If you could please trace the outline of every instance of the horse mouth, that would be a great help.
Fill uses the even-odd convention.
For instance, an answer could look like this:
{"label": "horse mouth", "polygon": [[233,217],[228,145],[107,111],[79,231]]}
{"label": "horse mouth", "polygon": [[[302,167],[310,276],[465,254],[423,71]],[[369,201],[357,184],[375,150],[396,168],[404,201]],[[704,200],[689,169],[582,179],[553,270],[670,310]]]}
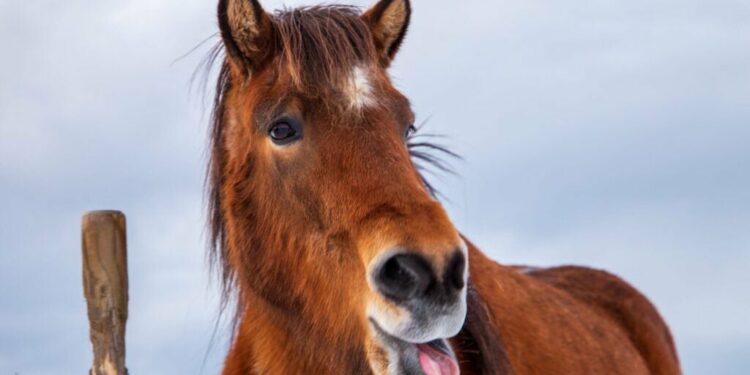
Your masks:
{"label": "horse mouth", "polygon": [[423,343],[414,343],[400,339],[385,332],[375,320],[371,318],[370,321],[377,338],[385,347],[390,362],[397,362],[388,364],[389,374],[420,375],[458,375],[460,372],[457,359],[446,339],[442,338]]}
{"label": "horse mouth", "polygon": [[422,369],[426,375],[450,375],[459,374],[459,367],[455,355],[448,345],[445,339],[439,339],[425,344],[417,344],[416,346],[419,353],[419,359]]}

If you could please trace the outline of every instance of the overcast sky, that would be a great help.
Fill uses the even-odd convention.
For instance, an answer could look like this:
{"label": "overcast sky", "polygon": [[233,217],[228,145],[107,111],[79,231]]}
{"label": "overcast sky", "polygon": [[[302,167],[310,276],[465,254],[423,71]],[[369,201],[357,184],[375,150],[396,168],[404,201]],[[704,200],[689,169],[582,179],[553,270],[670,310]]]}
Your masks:
{"label": "overcast sky", "polygon": [[[436,180],[449,201],[445,203],[457,226],[498,262],[546,265],[577,263],[608,269],[628,279],[652,299],[671,325],[687,374],[750,374],[750,86],[750,3],[744,0],[606,0],[584,1],[519,0],[415,0],[411,31],[392,71],[396,83],[411,100],[420,120],[428,120],[426,131],[447,135],[445,142],[465,158],[454,164],[460,175]],[[202,192],[208,113],[198,85],[190,85],[191,75],[216,38],[183,59],[178,59],[215,32],[215,0],[82,1],[0,0],[0,323],[0,374],[84,374],[92,361],[80,272],[80,215],[87,210],[109,208],[124,210],[129,219],[130,317],[128,324],[128,366],[133,374],[216,374],[226,351],[227,331],[221,328],[213,346],[209,347],[217,313],[216,285],[212,285],[205,266]],[[279,8],[281,1],[263,1],[267,9]]]}

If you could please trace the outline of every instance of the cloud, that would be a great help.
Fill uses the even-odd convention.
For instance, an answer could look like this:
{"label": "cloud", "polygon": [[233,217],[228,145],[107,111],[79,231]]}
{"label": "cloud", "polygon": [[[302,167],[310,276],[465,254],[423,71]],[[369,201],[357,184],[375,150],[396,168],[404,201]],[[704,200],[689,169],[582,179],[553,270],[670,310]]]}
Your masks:
{"label": "cloud", "polygon": [[[448,135],[446,142],[467,159],[457,164],[461,177],[436,181],[448,198],[447,206],[458,227],[498,261],[542,264],[578,263],[606,268],[627,278],[652,298],[672,326],[688,373],[745,373],[749,370],[743,355],[750,347],[750,332],[740,312],[749,310],[746,269],[750,266],[750,178],[744,164],[750,157],[750,92],[748,8],[735,1],[590,2],[577,4],[546,1],[442,1],[416,2],[412,28],[393,69],[395,82],[411,99],[421,121],[429,118],[427,130]],[[132,373],[218,373],[227,340],[222,334],[204,362],[216,316],[216,289],[209,286],[203,255],[202,184],[207,121],[201,96],[189,90],[191,76],[211,41],[183,59],[177,59],[216,31],[212,1],[72,1],[56,4],[31,0],[0,3],[0,40],[6,53],[0,61],[0,270],[0,330],[0,373],[51,374],[84,372],[91,360],[81,287],[78,223],[84,211],[97,208],[123,209],[129,217],[131,292],[128,361]],[[266,9],[279,8],[281,1],[266,1]]]}

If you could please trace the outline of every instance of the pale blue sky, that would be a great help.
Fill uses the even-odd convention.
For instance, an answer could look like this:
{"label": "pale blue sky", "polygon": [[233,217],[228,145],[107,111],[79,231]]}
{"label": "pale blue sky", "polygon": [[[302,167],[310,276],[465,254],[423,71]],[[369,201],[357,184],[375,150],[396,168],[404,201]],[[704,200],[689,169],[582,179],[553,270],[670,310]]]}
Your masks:
{"label": "pale blue sky", "polygon": [[[460,176],[437,180],[449,201],[446,205],[458,227],[498,262],[548,265],[574,263],[602,267],[625,277],[650,297],[671,324],[687,374],[750,374],[750,75],[750,3],[743,0],[574,1],[528,0],[415,0],[412,29],[393,69],[395,83],[410,97],[420,120],[429,119],[426,130],[447,135],[445,142],[466,159],[455,164]],[[215,32],[214,0],[81,1],[0,0],[0,259],[0,374],[73,374],[86,372],[91,358],[81,286],[79,220],[84,210],[118,208],[129,214],[131,316],[128,327],[128,364],[133,374],[213,374],[219,372],[228,334],[222,329],[212,350],[208,350],[217,309],[216,286],[211,284],[205,268],[202,190],[208,113],[200,90],[190,90],[190,76],[207,50],[207,44],[180,61],[174,61]],[[280,6],[281,1],[263,1],[268,10]],[[286,1],[288,5],[314,2]]]}

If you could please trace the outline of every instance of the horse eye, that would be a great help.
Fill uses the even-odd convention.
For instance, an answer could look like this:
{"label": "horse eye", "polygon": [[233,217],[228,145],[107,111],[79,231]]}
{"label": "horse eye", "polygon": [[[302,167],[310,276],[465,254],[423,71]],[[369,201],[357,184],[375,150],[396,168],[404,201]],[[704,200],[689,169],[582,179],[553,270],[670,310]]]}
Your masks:
{"label": "horse eye", "polygon": [[412,136],[417,132],[417,128],[413,125],[411,125],[407,127],[405,134],[405,138],[407,138],[407,139]]}
{"label": "horse eye", "polygon": [[269,131],[269,135],[273,141],[277,144],[285,144],[289,143],[297,138],[298,132],[295,128],[290,121],[284,120],[280,120],[273,124]]}

